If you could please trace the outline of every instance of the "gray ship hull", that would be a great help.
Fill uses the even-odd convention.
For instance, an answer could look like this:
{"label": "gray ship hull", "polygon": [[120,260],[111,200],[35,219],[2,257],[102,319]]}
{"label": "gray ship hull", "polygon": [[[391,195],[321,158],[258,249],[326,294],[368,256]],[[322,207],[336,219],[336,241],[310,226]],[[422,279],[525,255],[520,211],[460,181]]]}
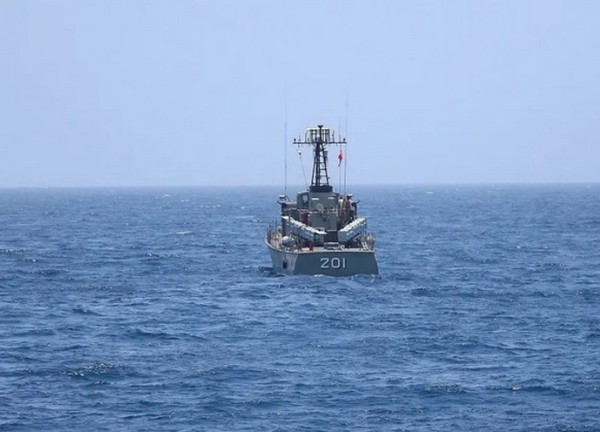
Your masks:
{"label": "gray ship hull", "polygon": [[335,145],[339,150],[338,160],[341,163],[346,142],[345,138],[336,137],[334,132],[318,124],[317,128],[308,128],[304,138],[294,139],[294,144],[300,146],[308,146],[312,149],[313,163],[310,187],[297,193],[295,200],[290,199],[287,194],[280,195],[277,202],[280,206],[280,220],[274,225],[269,226],[265,239],[270,252],[274,273],[289,275],[311,275],[350,276],[360,274],[378,275],[378,267],[374,251],[374,236],[367,231],[367,218],[358,215],[357,200],[353,200],[353,194],[345,193],[345,181],[343,193],[336,192],[330,184],[327,163],[327,146]]}
{"label": "gray ship hull", "polygon": [[356,248],[338,249],[333,250],[322,248],[315,248],[312,250],[291,250],[278,249],[274,247],[266,240],[266,243],[269,249],[274,271],[275,273],[287,275],[315,275],[340,276],[350,276],[360,274],[369,274],[374,275],[378,274],[378,267],[374,251]]}

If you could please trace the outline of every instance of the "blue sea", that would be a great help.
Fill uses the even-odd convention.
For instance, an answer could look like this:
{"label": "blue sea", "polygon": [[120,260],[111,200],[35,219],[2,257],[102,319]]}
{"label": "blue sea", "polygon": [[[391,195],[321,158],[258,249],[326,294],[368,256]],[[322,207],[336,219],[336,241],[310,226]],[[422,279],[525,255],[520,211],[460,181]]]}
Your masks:
{"label": "blue sea", "polygon": [[361,187],[352,189],[375,237],[381,275],[340,278],[273,275],[263,236],[278,214],[278,188],[54,189],[0,190],[0,431],[600,431],[600,185],[486,186]]}

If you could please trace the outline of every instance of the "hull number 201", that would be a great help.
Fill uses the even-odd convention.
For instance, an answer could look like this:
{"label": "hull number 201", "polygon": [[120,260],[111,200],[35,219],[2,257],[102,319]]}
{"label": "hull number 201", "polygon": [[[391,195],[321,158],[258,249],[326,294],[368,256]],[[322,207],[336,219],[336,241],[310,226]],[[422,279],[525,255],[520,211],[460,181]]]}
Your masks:
{"label": "hull number 201", "polygon": [[346,268],[346,258],[332,257],[333,258],[324,257],[320,259],[320,265],[321,269],[335,269]]}

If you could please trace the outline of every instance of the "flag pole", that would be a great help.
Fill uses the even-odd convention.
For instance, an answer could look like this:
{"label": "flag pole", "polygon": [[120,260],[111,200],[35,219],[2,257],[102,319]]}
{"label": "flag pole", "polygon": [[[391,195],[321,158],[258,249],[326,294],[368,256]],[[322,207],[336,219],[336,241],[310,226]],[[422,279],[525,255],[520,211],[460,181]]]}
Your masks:
{"label": "flag pole", "polygon": [[341,165],[343,157],[342,146],[341,142],[339,145],[340,151],[339,149],[338,160],[338,190],[342,191],[342,169]]}

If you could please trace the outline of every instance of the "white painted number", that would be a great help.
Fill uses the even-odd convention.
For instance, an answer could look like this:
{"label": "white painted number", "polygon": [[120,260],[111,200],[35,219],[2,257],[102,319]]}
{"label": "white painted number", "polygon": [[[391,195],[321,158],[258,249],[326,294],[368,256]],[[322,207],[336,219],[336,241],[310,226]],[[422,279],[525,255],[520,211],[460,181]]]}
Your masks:
{"label": "white painted number", "polygon": [[333,269],[346,268],[346,258],[333,257],[331,258],[323,257],[325,258],[320,258],[321,266],[322,269],[329,269],[329,268]]}

